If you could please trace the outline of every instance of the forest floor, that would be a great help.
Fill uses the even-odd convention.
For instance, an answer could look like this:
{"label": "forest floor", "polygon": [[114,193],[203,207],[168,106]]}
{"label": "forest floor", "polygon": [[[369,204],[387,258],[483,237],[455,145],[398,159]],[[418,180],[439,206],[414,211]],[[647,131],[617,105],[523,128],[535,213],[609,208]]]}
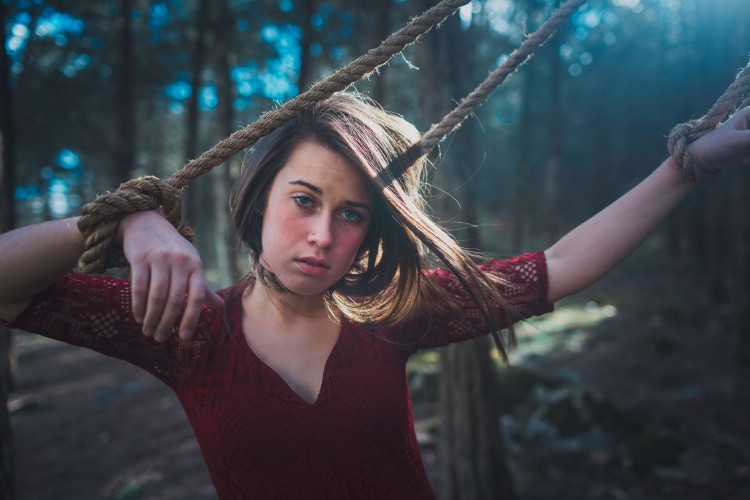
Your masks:
{"label": "forest floor", "polygon": [[[738,365],[737,309],[730,305],[710,307],[705,283],[680,269],[654,265],[634,272],[627,267],[585,293],[558,306],[556,313],[520,328],[520,346],[511,369],[502,369],[500,378],[506,403],[502,424],[521,499],[723,499],[750,498],[750,368]],[[16,451],[18,498],[26,500],[107,499],[215,499],[215,493],[184,414],[172,393],[154,378],[125,363],[39,337],[18,334],[19,366],[10,403]],[[439,433],[435,402],[428,398],[437,391],[413,388],[419,435],[424,442],[425,463],[434,485],[441,484],[440,461],[435,451]],[[409,367],[412,379],[429,370],[430,355]]]}

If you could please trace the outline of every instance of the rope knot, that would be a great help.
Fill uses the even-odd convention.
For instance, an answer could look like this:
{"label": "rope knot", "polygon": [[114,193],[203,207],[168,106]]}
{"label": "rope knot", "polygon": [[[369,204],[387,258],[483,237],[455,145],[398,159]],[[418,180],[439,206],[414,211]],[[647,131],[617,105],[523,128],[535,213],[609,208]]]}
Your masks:
{"label": "rope knot", "polygon": [[750,105],[750,63],[738,73],[736,78],[703,117],[675,126],[671,131],[668,142],[668,151],[686,177],[696,184],[704,184],[712,182],[720,176],[720,172],[710,166],[700,164],[688,153],[688,145],[706,134],[719,127],[733,112],[746,106]]}
{"label": "rope knot", "polygon": [[709,131],[704,125],[701,120],[694,119],[687,122],[676,125],[670,132],[667,146],[669,154],[677,164],[684,176],[688,178],[692,183],[700,185],[711,183],[720,177],[721,172],[713,169],[696,161],[690,154],[688,150],[689,144],[696,140]]}
{"label": "rope knot", "polygon": [[121,248],[112,244],[118,225],[123,217],[134,212],[153,210],[159,208],[163,216],[190,242],[193,238],[193,231],[181,222],[181,202],[178,189],[168,182],[153,176],[145,176],[130,180],[120,185],[117,191],[101,194],[92,202],[85,205],[78,223],[78,227],[84,238],[85,250],[77,264],[83,273],[101,273],[109,267],[129,267]]}

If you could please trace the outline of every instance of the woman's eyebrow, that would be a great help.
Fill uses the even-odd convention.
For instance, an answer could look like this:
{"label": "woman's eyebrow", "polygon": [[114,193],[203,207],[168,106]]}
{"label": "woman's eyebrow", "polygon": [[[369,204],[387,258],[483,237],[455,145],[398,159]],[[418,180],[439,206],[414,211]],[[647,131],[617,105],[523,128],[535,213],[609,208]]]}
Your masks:
{"label": "woman's eyebrow", "polygon": [[318,187],[305,181],[301,180],[293,180],[289,182],[289,184],[293,184],[305,186],[306,187],[312,191],[319,195],[323,195],[323,191]]}
{"label": "woman's eyebrow", "polygon": [[[319,195],[323,195],[323,190],[316,186],[306,181],[302,180],[293,180],[288,182],[290,184],[297,185],[301,185],[309,189],[315,193]],[[366,209],[370,211],[372,210],[368,204],[351,200],[345,200],[344,203],[346,205]]]}

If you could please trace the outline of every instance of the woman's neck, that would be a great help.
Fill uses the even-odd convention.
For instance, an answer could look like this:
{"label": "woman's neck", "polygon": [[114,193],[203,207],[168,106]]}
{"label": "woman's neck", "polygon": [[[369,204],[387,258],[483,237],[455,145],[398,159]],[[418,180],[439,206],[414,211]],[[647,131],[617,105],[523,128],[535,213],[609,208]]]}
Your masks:
{"label": "woman's neck", "polygon": [[242,298],[243,308],[246,314],[258,315],[268,319],[284,323],[330,318],[330,314],[326,306],[323,294],[312,296],[305,296],[286,291],[279,291],[273,290],[256,281],[256,282],[248,287]]}

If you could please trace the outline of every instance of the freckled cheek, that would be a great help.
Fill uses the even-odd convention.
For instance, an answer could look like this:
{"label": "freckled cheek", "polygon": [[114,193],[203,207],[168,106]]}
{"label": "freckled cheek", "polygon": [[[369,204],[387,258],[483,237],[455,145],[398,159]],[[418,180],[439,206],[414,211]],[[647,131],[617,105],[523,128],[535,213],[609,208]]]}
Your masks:
{"label": "freckled cheek", "polygon": [[284,236],[297,236],[301,234],[306,237],[306,231],[309,229],[304,217],[300,217],[298,211],[286,209],[288,210],[280,210],[276,221],[277,225],[276,226]]}
{"label": "freckled cheek", "polygon": [[[305,237],[305,226],[302,222],[301,218],[296,216],[290,210],[278,210],[273,212],[272,216],[263,225],[262,238],[264,251],[275,253],[282,252],[290,249],[293,244],[298,240]],[[267,259],[270,256],[266,255]]]}
{"label": "freckled cheek", "polygon": [[353,260],[356,256],[357,252],[361,246],[367,231],[357,230],[345,230],[339,232],[336,236],[337,245],[342,253],[346,255]]}

